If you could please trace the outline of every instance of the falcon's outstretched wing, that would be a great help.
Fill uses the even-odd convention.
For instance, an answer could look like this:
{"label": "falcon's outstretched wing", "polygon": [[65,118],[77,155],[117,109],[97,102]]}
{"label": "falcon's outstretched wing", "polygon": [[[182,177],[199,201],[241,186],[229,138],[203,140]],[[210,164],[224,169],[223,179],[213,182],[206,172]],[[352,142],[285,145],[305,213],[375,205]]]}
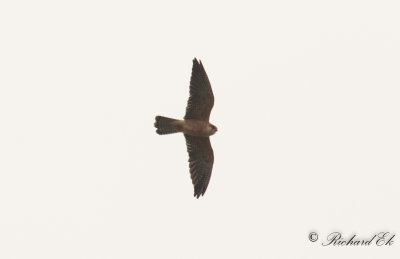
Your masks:
{"label": "falcon's outstretched wing", "polygon": [[209,137],[197,137],[185,134],[187,149],[189,156],[189,163],[190,171],[192,182],[194,186],[194,196],[198,198],[205,193],[210,180],[214,160],[213,149],[212,149]]}
{"label": "falcon's outstretched wing", "polygon": [[214,97],[208,77],[204,68],[201,62],[199,63],[196,58],[193,61],[192,74],[190,84],[190,96],[188,100],[185,117],[183,118],[186,120],[192,119],[193,120],[209,121],[209,116],[214,104]]}

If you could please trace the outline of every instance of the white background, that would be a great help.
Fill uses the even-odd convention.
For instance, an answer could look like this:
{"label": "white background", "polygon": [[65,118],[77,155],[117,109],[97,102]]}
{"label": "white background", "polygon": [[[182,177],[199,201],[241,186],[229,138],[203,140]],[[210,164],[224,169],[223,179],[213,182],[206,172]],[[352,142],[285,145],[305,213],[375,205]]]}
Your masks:
{"label": "white background", "polygon": [[[321,243],[330,232],[339,231],[346,237],[356,234],[361,238],[369,238],[381,230],[400,234],[399,185],[400,163],[400,89],[400,7],[397,1],[345,1],[1,1],[0,9],[0,258],[308,258],[396,258],[400,253],[400,241],[396,235],[392,247],[323,247]],[[211,139],[215,155],[213,175],[205,196],[195,200],[188,168],[186,147],[183,135],[158,136],[153,126],[155,115],[182,118],[185,112],[193,57],[201,58],[212,83],[215,99],[211,120],[220,130]],[[311,230],[320,234],[320,239],[314,244],[307,239]]]}

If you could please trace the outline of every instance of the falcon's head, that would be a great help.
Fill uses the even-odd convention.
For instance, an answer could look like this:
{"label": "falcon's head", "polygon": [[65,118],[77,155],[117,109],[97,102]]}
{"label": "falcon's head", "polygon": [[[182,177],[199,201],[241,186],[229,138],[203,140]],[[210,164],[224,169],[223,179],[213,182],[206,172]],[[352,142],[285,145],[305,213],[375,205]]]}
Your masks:
{"label": "falcon's head", "polygon": [[216,126],[210,123],[209,124],[209,130],[211,134],[209,135],[211,135],[215,134],[218,130]]}

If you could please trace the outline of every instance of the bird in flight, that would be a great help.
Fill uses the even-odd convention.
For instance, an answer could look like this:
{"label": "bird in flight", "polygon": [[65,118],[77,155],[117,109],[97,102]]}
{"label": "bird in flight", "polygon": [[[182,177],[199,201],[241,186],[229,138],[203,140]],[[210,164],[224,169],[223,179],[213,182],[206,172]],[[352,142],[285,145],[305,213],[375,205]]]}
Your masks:
{"label": "bird in flight", "polygon": [[161,135],[181,132],[185,135],[187,149],[189,156],[189,166],[192,182],[194,186],[194,195],[197,199],[205,193],[210,180],[212,170],[214,161],[214,156],[209,137],[217,132],[217,127],[209,122],[210,114],[214,104],[214,97],[208,77],[201,61],[199,62],[195,57],[193,64],[190,85],[190,94],[186,109],[186,113],[183,120],[174,119],[161,116],[156,116],[154,125],[157,129],[156,132]]}

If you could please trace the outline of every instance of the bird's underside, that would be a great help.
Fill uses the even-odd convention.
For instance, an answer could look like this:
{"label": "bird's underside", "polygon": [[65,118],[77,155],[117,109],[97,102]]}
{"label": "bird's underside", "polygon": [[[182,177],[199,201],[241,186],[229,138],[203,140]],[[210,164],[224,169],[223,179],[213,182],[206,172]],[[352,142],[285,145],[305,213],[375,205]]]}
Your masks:
{"label": "bird's underside", "polygon": [[156,115],[155,127],[157,128],[156,132],[161,135],[182,132],[185,137],[189,159],[189,165],[192,182],[194,186],[194,196],[198,198],[206,192],[209,183],[213,166],[214,156],[209,137],[215,133],[217,129],[213,124],[209,123],[209,118],[214,102],[214,97],[208,77],[201,62],[194,58],[193,62],[192,73],[190,83],[190,94],[185,115],[184,120],[179,120]]}

